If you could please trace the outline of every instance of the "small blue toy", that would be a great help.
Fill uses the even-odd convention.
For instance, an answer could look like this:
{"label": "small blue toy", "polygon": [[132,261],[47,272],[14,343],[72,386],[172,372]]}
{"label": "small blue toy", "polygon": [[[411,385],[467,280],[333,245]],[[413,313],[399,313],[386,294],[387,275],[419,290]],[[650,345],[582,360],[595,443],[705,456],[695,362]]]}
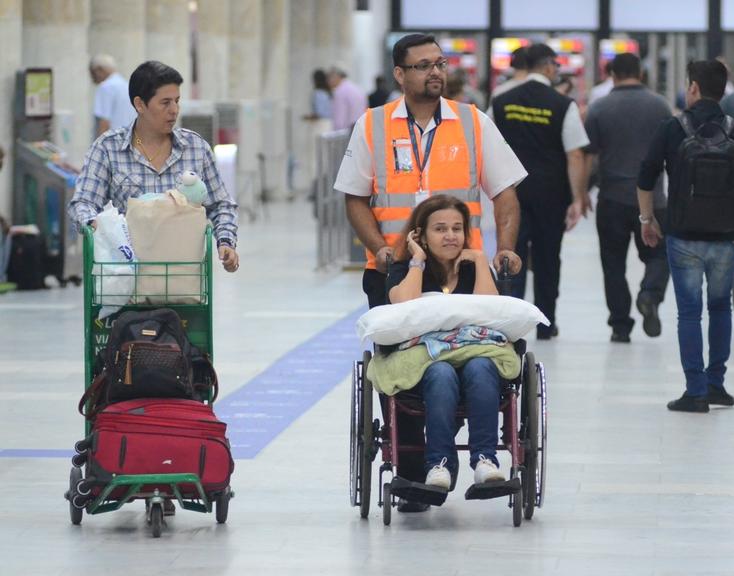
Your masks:
{"label": "small blue toy", "polygon": [[207,197],[207,190],[206,186],[196,173],[192,171],[185,171],[182,175],[179,190],[187,199],[190,204],[195,205],[201,205]]}

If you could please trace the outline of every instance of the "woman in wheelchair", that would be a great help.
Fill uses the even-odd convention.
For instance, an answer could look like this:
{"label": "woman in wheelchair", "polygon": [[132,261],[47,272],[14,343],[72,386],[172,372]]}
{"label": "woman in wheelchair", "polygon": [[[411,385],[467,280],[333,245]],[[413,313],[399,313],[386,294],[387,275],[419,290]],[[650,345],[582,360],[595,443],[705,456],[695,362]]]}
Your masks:
{"label": "woman in wheelchair", "polygon": [[[457,369],[447,362],[439,361],[432,363],[425,372],[418,386],[425,406],[426,437],[424,463],[427,474],[424,484],[449,489],[458,469],[458,458],[454,438],[457,430],[456,413],[460,400],[464,400],[468,418],[470,458],[475,484],[505,480],[496,457],[501,381],[497,367],[490,358],[476,357]],[[413,211],[395,251],[396,261],[390,266],[387,282],[389,303],[398,303],[417,298],[424,292],[436,292],[464,294],[498,294],[487,259],[482,250],[472,249],[470,245],[470,214],[467,205],[452,196],[434,195],[417,206]]]}

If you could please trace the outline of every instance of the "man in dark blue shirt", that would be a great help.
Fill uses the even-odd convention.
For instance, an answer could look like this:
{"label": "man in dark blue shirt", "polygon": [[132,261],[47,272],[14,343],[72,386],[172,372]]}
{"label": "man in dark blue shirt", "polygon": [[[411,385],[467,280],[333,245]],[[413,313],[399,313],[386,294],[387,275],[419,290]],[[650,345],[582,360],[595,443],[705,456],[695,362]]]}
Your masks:
{"label": "man in dark blue shirt", "polygon": [[[688,167],[680,163],[681,145],[686,138],[685,119],[672,118],[660,124],[642,164],[638,180],[638,196],[643,240],[647,246],[656,246],[663,238],[663,230],[653,211],[653,188],[664,167],[669,175],[669,199],[665,230],[668,259],[678,310],[678,336],[681,361],[686,380],[686,390],[682,397],[668,403],[668,410],[690,412],[709,412],[709,404],[734,406],[734,398],[724,390],[724,376],[730,352],[732,330],[731,315],[731,297],[734,274],[734,232],[700,229],[691,230],[672,218],[675,205],[694,195],[693,187],[682,189],[680,171]],[[714,124],[725,127],[725,116],[719,104],[727,81],[727,69],[717,60],[691,62],[688,66],[687,108],[684,112],[693,129],[703,134],[709,130],[721,132]],[[709,345],[708,366],[704,365],[701,321],[703,281],[705,275],[707,286],[707,305],[709,317]],[[709,186],[724,185],[717,182],[708,182]]]}

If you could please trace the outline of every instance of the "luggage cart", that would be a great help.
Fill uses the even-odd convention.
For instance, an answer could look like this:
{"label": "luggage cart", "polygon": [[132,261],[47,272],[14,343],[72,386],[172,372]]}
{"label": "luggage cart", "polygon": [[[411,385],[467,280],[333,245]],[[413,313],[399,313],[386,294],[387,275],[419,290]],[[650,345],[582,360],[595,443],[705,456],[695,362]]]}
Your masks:
{"label": "luggage cart", "polygon": [[[95,362],[98,355],[105,347],[115,319],[123,311],[154,309],[163,306],[174,309],[181,318],[190,341],[211,359],[213,355],[212,302],[212,229],[208,226],[205,233],[205,256],[201,262],[94,262],[94,229],[85,227],[83,234],[84,330],[85,390],[91,386],[95,376]],[[91,515],[118,510],[125,504],[134,500],[144,499],[146,503],[146,518],[154,537],[160,537],[164,523],[164,505],[167,500],[176,500],[182,509],[200,512],[215,512],[217,523],[226,523],[229,501],[235,495],[229,486],[216,493],[206,493],[199,476],[193,473],[117,475],[102,486],[88,475],[87,455],[92,447],[92,421],[85,420],[85,439],[76,443],[68,490],[64,496],[69,502],[71,524],[80,525],[84,511]],[[106,281],[114,276],[130,278],[134,288],[128,303],[106,318],[100,319],[99,314],[103,306],[126,299],[129,295],[105,294]],[[169,286],[175,285],[176,276],[198,277],[199,290],[197,294],[169,293]],[[154,295],[155,303],[149,303],[150,294],[138,294],[139,279],[152,276],[165,287],[162,293]],[[215,395],[211,389],[205,402],[212,403]],[[180,303],[181,299],[196,303]],[[87,475],[83,474],[82,468],[87,468]]]}

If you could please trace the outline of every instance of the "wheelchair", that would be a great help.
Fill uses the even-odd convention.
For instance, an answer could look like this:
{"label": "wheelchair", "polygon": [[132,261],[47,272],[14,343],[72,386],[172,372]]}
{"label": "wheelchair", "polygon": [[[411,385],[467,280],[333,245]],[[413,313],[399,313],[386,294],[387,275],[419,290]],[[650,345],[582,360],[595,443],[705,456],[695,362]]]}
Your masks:
{"label": "wheelchair", "polygon": [[[423,451],[425,445],[407,445],[398,443],[397,413],[401,412],[416,416],[423,415],[423,404],[419,395],[406,391],[385,398],[382,410],[383,421],[373,417],[373,385],[365,375],[373,353],[365,351],[362,359],[354,362],[351,395],[350,452],[350,499],[352,507],[359,507],[361,518],[368,518],[371,498],[372,464],[379,452],[383,461],[379,469],[379,491],[378,504],[382,509],[383,523],[390,526],[392,509],[399,497],[437,506],[442,505],[449,493],[445,489],[409,481],[396,475],[396,471],[401,453]],[[507,451],[511,454],[510,480],[471,485],[466,491],[465,498],[469,500],[508,497],[515,527],[519,527],[524,519],[531,520],[535,509],[543,506],[546,480],[547,426],[547,404],[545,372],[542,363],[537,362],[533,353],[526,351],[526,341],[520,340],[514,344],[515,350],[521,357],[521,374],[512,381],[504,381],[499,411],[503,414],[498,451]],[[466,418],[464,407],[460,405],[456,419]],[[468,450],[468,445],[457,445],[457,450]],[[383,480],[386,473],[392,476],[389,482]]]}

